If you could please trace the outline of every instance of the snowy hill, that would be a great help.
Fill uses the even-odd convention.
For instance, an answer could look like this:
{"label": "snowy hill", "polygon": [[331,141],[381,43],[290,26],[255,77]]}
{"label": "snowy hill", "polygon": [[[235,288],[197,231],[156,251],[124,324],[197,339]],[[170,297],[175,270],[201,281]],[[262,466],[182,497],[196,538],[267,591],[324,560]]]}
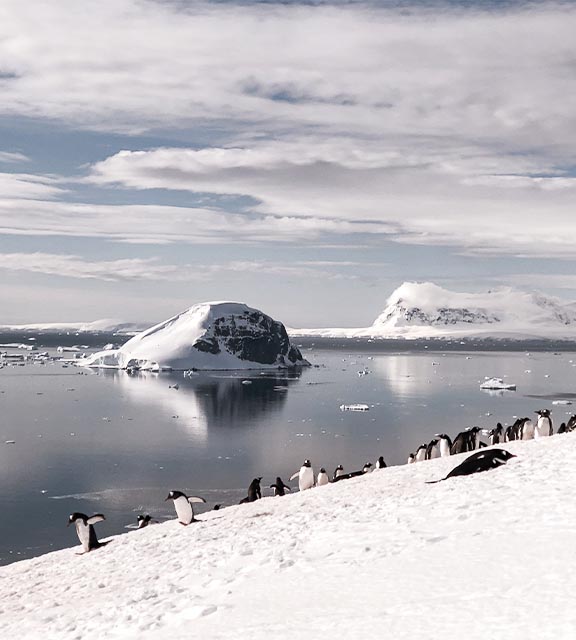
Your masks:
{"label": "snowy hill", "polygon": [[483,293],[462,293],[446,290],[432,283],[405,282],[393,292],[387,301],[385,309],[376,319],[371,327],[358,329],[343,329],[291,330],[291,335],[300,336],[407,338],[461,338],[472,337],[521,339],[528,338],[554,339],[569,338],[576,339],[576,311],[574,307],[555,298],[505,287]]}
{"label": "snowy hill", "polygon": [[59,333],[118,333],[130,335],[142,330],[144,327],[140,324],[113,319],[101,319],[96,321],[86,322],[44,323],[27,324],[17,325],[0,325],[0,332],[26,333],[26,332],[42,334]]}
{"label": "snowy hill", "polygon": [[[174,520],[113,538],[108,546],[80,557],[78,546],[0,568],[1,621],[4,637],[25,640],[52,638],[60,640],[155,640],[192,638],[269,640],[387,637],[397,640],[487,640],[569,640],[576,629],[576,613],[569,596],[576,588],[576,573],[572,570],[576,540],[576,503],[570,497],[576,466],[576,433],[533,441],[508,443],[505,447],[519,456],[500,469],[430,485],[424,481],[441,478],[464,457],[458,456],[387,469],[347,481],[280,498],[272,498],[201,515],[201,521],[184,528]],[[75,534],[62,523],[62,534],[76,544]],[[106,521],[96,525],[101,537],[106,535]]]}
{"label": "snowy hill", "polygon": [[119,368],[130,368],[154,370],[171,369],[175,370],[204,369],[208,370],[264,368],[280,368],[308,365],[297,348],[291,344],[283,324],[274,320],[260,311],[239,303],[227,302],[208,302],[195,305],[185,311],[134,336],[119,349],[99,352],[81,363],[85,365]]}

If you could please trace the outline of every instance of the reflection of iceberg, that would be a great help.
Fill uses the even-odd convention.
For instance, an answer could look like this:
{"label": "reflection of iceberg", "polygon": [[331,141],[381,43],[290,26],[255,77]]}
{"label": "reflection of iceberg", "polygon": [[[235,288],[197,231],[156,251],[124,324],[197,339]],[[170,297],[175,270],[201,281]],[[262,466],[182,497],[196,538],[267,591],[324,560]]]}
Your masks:
{"label": "reflection of iceberg", "polygon": [[287,388],[302,375],[298,370],[289,373],[274,372],[252,378],[252,385],[241,384],[247,378],[233,376],[223,377],[207,374],[200,374],[191,377],[173,374],[160,376],[147,372],[132,374],[109,371],[106,376],[114,376],[128,396],[139,404],[150,404],[158,406],[178,418],[175,422],[196,438],[204,442],[207,438],[209,428],[215,426],[233,427],[237,425],[248,424],[252,425],[273,411],[280,409],[286,401],[287,393],[278,393],[276,389],[280,386]]}
{"label": "reflection of iceberg", "polygon": [[504,382],[503,378],[491,377],[493,378],[488,378],[480,385],[480,389],[484,390],[499,391],[516,391],[516,385]]}

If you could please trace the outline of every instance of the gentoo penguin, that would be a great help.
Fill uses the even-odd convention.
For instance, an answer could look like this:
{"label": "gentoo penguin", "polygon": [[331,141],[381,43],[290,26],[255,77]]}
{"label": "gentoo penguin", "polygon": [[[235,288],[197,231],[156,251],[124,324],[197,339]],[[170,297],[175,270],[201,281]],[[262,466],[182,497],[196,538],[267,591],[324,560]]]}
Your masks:
{"label": "gentoo penguin", "polygon": [[439,441],[439,445],[440,457],[445,457],[450,455],[452,445],[452,441],[450,437],[446,434],[435,434]]}
{"label": "gentoo penguin", "polygon": [[386,468],[387,466],[384,460],[383,456],[380,456],[377,461],[375,467],[376,470]]}
{"label": "gentoo penguin", "polygon": [[431,481],[427,482],[428,484],[435,483],[457,476],[463,476],[485,471],[498,467],[504,464],[510,459],[517,456],[505,450],[497,448],[478,452],[470,456],[459,465],[452,470],[446,477],[439,480]]}
{"label": "gentoo penguin", "polygon": [[365,474],[364,470],[357,470],[359,471],[355,471],[347,473],[342,474],[333,479],[333,482],[337,482],[343,480],[361,476]]}
{"label": "gentoo penguin", "polygon": [[451,454],[453,455],[475,450],[480,446],[478,434],[482,430],[476,426],[459,433],[454,440],[451,450]]}
{"label": "gentoo penguin", "polygon": [[314,487],[314,473],[313,469],[309,460],[305,460],[302,466],[299,471],[293,474],[290,478],[290,481],[298,477],[299,481],[299,490],[301,491],[309,489]]}
{"label": "gentoo penguin", "polygon": [[504,442],[504,429],[502,423],[498,422],[495,428],[491,429],[488,434],[489,438],[490,445],[501,444],[499,443]]}
{"label": "gentoo penguin", "polygon": [[321,468],[316,481],[317,486],[322,486],[327,484],[330,482],[329,477],[325,469],[326,468]]}
{"label": "gentoo penguin", "polygon": [[143,528],[147,526],[154,521],[149,514],[143,515],[141,514],[137,516],[137,528],[139,529]]}
{"label": "gentoo penguin", "polygon": [[505,436],[504,441],[507,442],[513,441],[519,439],[519,434],[520,426],[522,423],[523,419],[519,417],[513,424],[508,426],[505,431]]}
{"label": "gentoo penguin", "polygon": [[168,496],[166,497],[165,501],[172,500],[174,505],[179,522],[183,525],[188,525],[195,520],[192,503],[203,503],[207,502],[204,498],[195,496],[190,497],[180,491],[174,490],[169,492]]}
{"label": "gentoo penguin", "polygon": [[424,461],[426,458],[427,444],[425,443],[419,446],[416,452],[415,457],[415,462],[417,462]]}
{"label": "gentoo penguin", "polygon": [[550,415],[550,410],[546,409],[535,411],[539,416],[534,432],[534,438],[538,438],[545,437],[553,435],[553,431],[552,422]]}
{"label": "gentoo penguin", "polygon": [[286,491],[291,491],[290,487],[284,484],[284,483],[280,477],[277,477],[275,483],[269,486],[274,489],[274,496],[284,496]]}
{"label": "gentoo penguin", "polygon": [[439,440],[438,438],[433,438],[427,446],[426,453],[426,460],[432,459],[436,459],[434,458],[440,457]]}
{"label": "gentoo penguin", "polygon": [[333,475],[333,481],[337,481],[335,480],[340,476],[344,474],[344,470],[342,465],[340,463],[336,468]]}
{"label": "gentoo penguin", "polygon": [[415,462],[416,462],[415,455],[416,454],[410,453],[407,460],[407,464],[411,464]]}
{"label": "gentoo penguin", "polygon": [[252,502],[262,498],[260,482],[263,477],[259,477],[253,479],[249,486],[248,491],[247,497],[241,500],[240,503],[241,504]]}
{"label": "gentoo penguin", "polygon": [[558,434],[566,433],[567,431],[566,423],[562,422],[560,426],[557,431],[557,435]]}
{"label": "gentoo penguin", "polygon": [[108,543],[102,543],[98,541],[93,525],[106,519],[103,514],[96,514],[89,517],[83,513],[75,512],[69,516],[68,526],[73,523],[75,524],[78,537],[85,553],[103,546]]}
{"label": "gentoo penguin", "polygon": [[373,470],[373,465],[371,462],[367,462],[364,466],[362,471],[364,472],[362,473],[371,473]]}
{"label": "gentoo penguin", "polygon": [[534,439],[535,432],[535,428],[533,422],[528,418],[524,418],[519,426],[518,433],[518,439],[523,440],[527,440]]}
{"label": "gentoo penguin", "polygon": [[566,432],[570,432],[576,429],[576,414],[569,419],[567,424],[566,427]]}

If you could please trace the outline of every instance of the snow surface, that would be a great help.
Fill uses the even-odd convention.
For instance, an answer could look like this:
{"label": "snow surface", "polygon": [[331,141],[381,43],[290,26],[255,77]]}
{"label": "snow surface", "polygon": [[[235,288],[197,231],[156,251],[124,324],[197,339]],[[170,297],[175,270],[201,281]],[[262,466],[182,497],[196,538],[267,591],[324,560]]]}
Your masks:
{"label": "snow surface", "polygon": [[[202,514],[198,523],[184,527],[174,520],[112,538],[108,546],[78,557],[79,546],[0,568],[0,625],[3,637],[24,640],[122,639],[147,640],[205,638],[215,639],[290,640],[317,638],[390,638],[396,640],[547,640],[573,639],[576,626],[576,610],[570,599],[576,587],[576,504],[571,494],[576,472],[576,432],[535,441],[508,443],[503,447],[519,455],[505,466],[492,471],[429,485],[425,481],[441,478],[468,454],[380,470],[365,476],[283,497],[265,498],[254,503]],[[106,533],[106,522],[96,525],[100,536]],[[74,536],[63,521],[62,535]]]}
{"label": "snow surface", "polygon": [[488,337],[512,339],[576,339],[576,312],[573,306],[556,298],[538,293],[531,293],[504,287],[482,293],[465,293],[450,291],[429,282],[405,282],[393,292],[388,299],[384,310],[369,328],[290,329],[290,336],[398,338],[410,339],[427,338],[463,338]]}
{"label": "snow surface", "polygon": [[[227,302],[208,302],[194,305],[185,311],[134,336],[118,349],[97,352],[83,362],[83,366],[118,368],[135,368],[158,371],[163,369],[186,370],[192,369],[216,370],[261,369],[309,365],[296,348],[291,345],[283,325],[258,310],[241,303]],[[264,346],[262,350],[276,349],[270,362],[243,357],[240,340],[245,340],[245,346],[268,340],[270,344]],[[298,356],[290,361],[289,352]],[[210,351],[214,346],[218,349],[217,353]]]}

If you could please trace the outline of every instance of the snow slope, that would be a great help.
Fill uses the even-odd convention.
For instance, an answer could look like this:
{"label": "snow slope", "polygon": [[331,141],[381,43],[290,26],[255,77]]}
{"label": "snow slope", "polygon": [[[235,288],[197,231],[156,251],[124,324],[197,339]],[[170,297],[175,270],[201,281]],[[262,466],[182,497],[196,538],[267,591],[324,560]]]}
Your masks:
{"label": "snow slope", "polygon": [[403,338],[437,338],[488,337],[513,339],[536,338],[547,339],[560,338],[576,339],[576,312],[573,306],[556,298],[537,293],[530,293],[505,287],[483,293],[464,293],[449,291],[429,282],[405,282],[391,294],[382,313],[377,318],[371,327],[356,329],[296,329],[289,332],[294,336],[355,337]]}
{"label": "snow slope", "polygon": [[95,366],[160,370],[166,368],[177,370],[199,369],[208,370],[264,368],[280,368],[309,365],[296,347],[291,344],[283,324],[244,304],[229,302],[207,302],[194,305],[185,311],[136,335],[117,350],[102,351],[83,361],[85,366]]}
{"label": "snow slope", "polygon": [[[280,498],[272,498],[199,516],[201,521],[186,528],[173,521],[113,538],[107,547],[78,557],[79,546],[0,568],[0,624],[5,638],[66,640],[79,639],[150,640],[204,638],[216,639],[291,640],[318,638],[390,638],[396,640],[512,640],[558,640],[574,638],[576,614],[570,598],[576,587],[576,504],[571,495],[576,466],[576,433],[533,441],[508,443],[505,447],[519,455],[501,469],[431,485],[423,481],[441,478],[466,455],[381,470],[369,475]],[[75,535],[63,523],[62,535]],[[97,527],[105,535],[106,522]]]}

